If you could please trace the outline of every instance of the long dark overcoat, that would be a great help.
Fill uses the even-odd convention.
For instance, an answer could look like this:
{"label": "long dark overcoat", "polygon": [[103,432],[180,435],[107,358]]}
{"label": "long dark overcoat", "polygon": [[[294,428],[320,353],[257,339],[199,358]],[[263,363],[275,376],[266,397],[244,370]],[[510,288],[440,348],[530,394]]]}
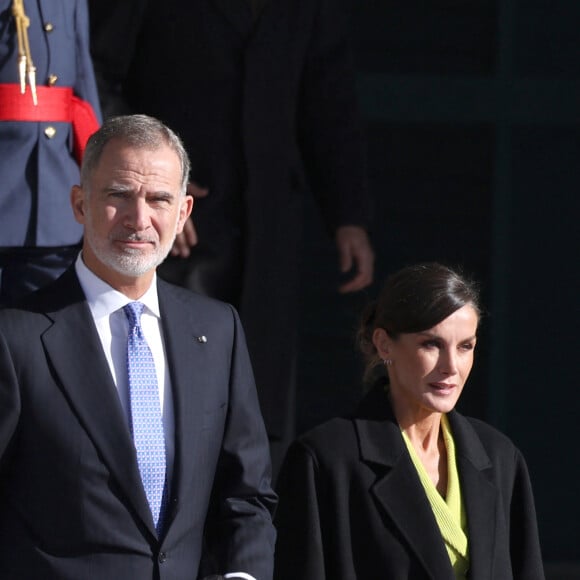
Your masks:
{"label": "long dark overcoat", "polygon": [[[352,417],[334,419],[300,438],[290,449],[278,479],[279,505],[276,520],[278,537],[274,580],[454,580],[455,576],[433,512],[408,452],[384,390],[380,386],[370,392]],[[453,411],[448,415],[456,446],[456,458],[467,518],[470,567],[468,580],[543,580],[544,576],[531,485],[524,458],[510,440],[491,426]]]}
{"label": "long dark overcoat", "polygon": [[160,117],[183,137],[193,161],[192,179],[209,188],[209,197],[197,201],[193,216],[202,240],[210,235],[221,240],[239,229],[243,278],[239,308],[245,328],[268,432],[272,436],[282,435],[291,403],[290,379],[293,371],[303,195],[310,189],[314,193],[330,233],[339,225],[368,223],[368,210],[360,127],[357,119],[352,67],[346,33],[345,14],[334,0],[269,0],[255,19],[246,0],[123,0],[95,0],[90,2],[95,68],[109,98],[120,95],[131,111]]}

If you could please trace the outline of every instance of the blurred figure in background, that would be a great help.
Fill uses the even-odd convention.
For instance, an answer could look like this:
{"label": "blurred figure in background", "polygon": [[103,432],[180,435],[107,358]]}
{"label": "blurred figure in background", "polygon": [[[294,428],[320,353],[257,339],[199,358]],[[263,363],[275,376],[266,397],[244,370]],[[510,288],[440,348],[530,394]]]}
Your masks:
{"label": "blurred figure in background", "polygon": [[79,166],[86,140],[99,127],[100,115],[97,92],[89,50],[88,8],[85,0],[0,0],[0,174],[2,178],[0,188],[0,303],[10,302],[58,277],[73,261],[78,251],[82,230],[74,219],[69,201],[71,186],[79,181]]}
{"label": "blurred figure in background", "polygon": [[195,164],[189,191],[197,198],[195,230],[190,222],[174,249],[177,256],[166,261],[159,272],[168,280],[230,302],[240,308],[276,467],[294,433],[295,364],[301,243],[302,199],[311,189],[320,207],[328,230],[336,239],[340,270],[349,275],[339,290],[348,293],[366,287],[373,277],[373,253],[367,234],[370,219],[361,134],[356,103],[345,11],[337,0],[201,0],[130,1],[92,0],[90,4],[93,57],[105,115],[139,111],[161,118],[180,133]]}
{"label": "blurred figure in background", "polygon": [[528,471],[522,454],[505,435],[479,420],[464,417],[454,410],[472,368],[480,311],[475,285],[445,266],[431,263],[404,268],[388,279],[377,302],[366,310],[359,333],[361,348],[367,359],[367,376],[379,369],[379,376],[353,416],[333,419],[299,438],[290,448],[279,476],[278,540],[276,549],[275,580],[341,580],[372,579],[422,580],[544,580],[533,496]]}

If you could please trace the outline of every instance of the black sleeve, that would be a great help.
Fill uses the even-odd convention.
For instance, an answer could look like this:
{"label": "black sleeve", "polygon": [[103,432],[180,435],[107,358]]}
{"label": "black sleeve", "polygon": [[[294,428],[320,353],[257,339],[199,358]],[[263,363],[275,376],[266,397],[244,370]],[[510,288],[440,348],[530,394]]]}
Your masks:
{"label": "black sleeve", "polygon": [[516,467],[513,491],[510,507],[510,550],[514,580],[544,580],[544,575],[535,507],[531,483],[527,466],[523,457],[519,451],[516,454]]}
{"label": "black sleeve", "polygon": [[113,115],[126,114],[131,112],[123,97],[123,83],[130,67],[141,26],[149,0],[88,0],[90,17],[91,53],[93,61],[104,119]]}
{"label": "black sleeve", "polygon": [[320,498],[317,483],[319,472],[316,460],[305,446],[298,442],[293,444],[289,449],[278,478],[277,492],[279,496],[279,504],[275,520],[278,536],[276,547],[274,580],[324,580],[326,576],[324,561],[324,550],[321,529],[321,515],[319,505]]}

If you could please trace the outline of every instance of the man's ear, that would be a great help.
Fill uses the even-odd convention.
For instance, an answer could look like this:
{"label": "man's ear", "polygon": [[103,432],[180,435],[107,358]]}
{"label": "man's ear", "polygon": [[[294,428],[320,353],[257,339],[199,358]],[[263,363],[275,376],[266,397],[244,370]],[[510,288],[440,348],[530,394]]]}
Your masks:
{"label": "man's ear", "polygon": [[373,332],[372,341],[380,358],[384,359],[388,359],[390,356],[390,351],[392,340],[384,328],[376,328]]}
{"label": "man's ear", "polygon": [[85,224],[86,217],[85,208],[85,193],[82,187],[78,185],[74,185],[71,190],[70,197],[71,204],[74,216],[77,222],[83,225]]}
{"label": "man's ear", "polygon": [[191,214],[194,203],[194,198],[190,195],[186,195],[182,197],[180,206],[177,233],[182,233],[185,222]]}

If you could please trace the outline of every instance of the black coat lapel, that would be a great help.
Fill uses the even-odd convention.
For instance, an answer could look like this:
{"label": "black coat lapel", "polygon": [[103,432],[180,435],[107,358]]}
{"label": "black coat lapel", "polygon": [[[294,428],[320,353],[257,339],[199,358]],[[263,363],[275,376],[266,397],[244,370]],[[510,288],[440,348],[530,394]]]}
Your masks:
{"label": "black coat lapel", "polygon": [[138,469],[132,440],[98,335],[79,283],[72,268],[42,296],[43,309],[54,322],[41,338],[58,380],[73,410],[99,450],[103,459],[133,507],[154,535],[155,530]]}
{"label": "black coat lapel", "polygon": [[378,479],[371,492],[377,502],[406,539],[410,548],[433,580],[453,580],[454,576],[448,555],[431,508],[411,460],[405,450],[398,426],[393,419],[380,421],[356,418],[355,423],[359,436],[362,460],[368,462],[383,466],[384,475]]}
{"label": "black coat lapel", "polygon": [[492,572],[493,555],[495,549],[497,506],[499,491],[487,476],[487,472],[492,468],[492,464],[475,431],[466,419],[457,413],[453,412],[448,415],[455,441],[458,467],[462,488],[463,499],[467,514],[470,566],[473,571],[470,575],[470,580],[477,580],[491,578]]}
{"label": "black coat lapel", "polygon": [[[377,385],[363,401],[356,414],[355,423],[359,436],[362,460],[382,467],[384,474],[376,483],[371,492],[385,512],[397,526],[433,580],[453,580],[454,576],[447,553],[429,503],[411,460],[408,455],[383,385]],[[471,580],[483,580],[491,577],[495,546],[497,510],[499,491],[491,481],[488,474],[492,464],[477,434],[467,419],[454,411],[448,415],[456,446],[456,456],[467,518]]]}

